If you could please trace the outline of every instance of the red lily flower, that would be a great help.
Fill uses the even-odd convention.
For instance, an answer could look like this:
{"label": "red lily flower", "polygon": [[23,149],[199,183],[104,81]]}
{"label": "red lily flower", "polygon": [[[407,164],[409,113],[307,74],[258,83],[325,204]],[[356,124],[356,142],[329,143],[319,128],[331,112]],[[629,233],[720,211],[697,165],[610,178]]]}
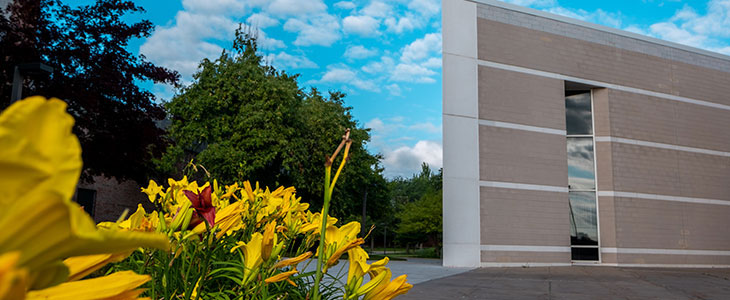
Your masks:
{"label": "red lily flower", "polygon": [[215,208],[212,204],[211,193],[211,187],[207,186],[198,194],[192,191],[186,190],[183,191],[187,198],[192,202],[192,206],[196,212],[193,216],[190,223],[189,228],[193,228],[197,225],[202,222],[202,218],[206,220],[210,227],[213,227],[215,224]]}

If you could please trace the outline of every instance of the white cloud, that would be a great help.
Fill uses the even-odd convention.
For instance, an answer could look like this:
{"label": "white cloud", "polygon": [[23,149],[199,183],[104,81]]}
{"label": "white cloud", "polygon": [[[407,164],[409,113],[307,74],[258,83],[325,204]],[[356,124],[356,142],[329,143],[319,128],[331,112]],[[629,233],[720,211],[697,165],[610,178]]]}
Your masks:
{"label": "white cloud", "polygon": [[434,71],[417,64],[399,63],[395,68],[390,77],[391,80],[396,81],[404,82],[423,83],[433,83],[436,81],[431,76],[438,74]]}
{"label": "white cloud", "polygon": [[192,75],[197,69],[199,62],[204,58],[210,58],[220,55],[222,48],[209,40],[222,40],[232,36],[237,26],[229,17],[211,14],[202,14],[180,11],[176,14],[174,23],[168,27],[158,26],[150,37],[140,47],[140,53],[144,55],[153,63],[176,70],[183,76],[183,82],[190,80]]}
{"label": "white cloud", "polygon": [[387,85],[386,88],[392,96],[401,96],[402,91],[401,90],[400,86],[394,83],[394,84]]}
{"label": "white cloud", "polygon": [[392,7],[384,2],[378,1],[373,1],[361,10],[361,14],[362,13],[369,16],[378,18],[382,18],[388,15],[392,12]]}
{"label": "white cloud", "polygon": [[351,85],[359,89],[377,92],[379,88],[374,81],[370,80],[366,80],[359,78],[357,73],[346,66],[328,66],[328,70],[318,82],[342,83],[346,86]]}
{"label": "white cloud", "polygon": [[399,34],[410,31],[414,30],[414,29],[422,27],[422,22],[420,22],[415,18],[411,15],[407,15],[399,18],[393,17],[389,17],[383,22],[386,26],[388,32],[393,32]]}
{"label": "white cloud", "polygon": [[425,59],[434,53],[438,53],[441,51],[442,41],[440,33],[430,33],[421,38],[416,40],[404,47],[403,52],[401,56],[401,61],[408,63],[419,61]]}
{"label": "white cloud", "polygon": [[318,45],[323,46],[330,46],[336,41],[340,39],[340,35],[339,31],[340,27],[339,20],[335,17],[326,13],[322,13],[314,16],[306,16],[308,19],[289,19],[284,25],[284,29],[291,32],[297,32],[298,35],[294,42],[295,45],[300,46]]}
{"label": "white cloud", "polygon": [[442,145],[436,141],[420,140],[413,147],[404,146],[384,153],[384,157],[383,164],[385,168],[386,176],[391,177],[399,176],[408,177],[418,172],[421,168],[421,164],[425,162],[433,169],[438,169],[442,167]]}
{"label": "white cloud", "polygon": [[429,68],[441,68],[442,64],[442,60],[441,57],[431,57],[422,64],[424,67]]}
{"label": "white cloud", "polygon": [[356,45],[354,46],[349,46],[346,50],[344,54],[345,57],[351,59],[362,59],[370,57],[376,55],[378,51],[376,48],[369,49],[361,45]]}
{"label": "white cloud", "polygon": [[361,70],[367,73],[372,74],[382,73],[389,72],[396,65],[393,59],[387,56],[383,56],[380,61],[374,61],[367,64],[362,67]]}
{"label": "white cloud", "polygon": [[183,0],[182,2],[183,8],[187,11],[194,12],[200,14],[204,14],[219,15],[223,14],[227,15],[234,14],[242,14],[245,10],[247,6],[245,1],[239,0]]}
{"label": "white cloud", "polygon": [[279,21],[275,19],[270,17],[266,14],[262,13],[256,13],[251,15],[246,19],[246,23],[256,28],[264,28],[274,26],[279,24]]}
{"label": "white cloud", "polygon": [[356,8],[356,6],[353,2],[349,1],[342,1],[335,3],[334,6],[340,9],[348,9],[350,10]]}
{"label": "white cloud", "polygon": [[386,129],[385,126],[384,122],[380,119],[379,118],[375,118],[365,123],[365,128],[369,128],[373,130],[371,131],[383,131]]}
{"label": "white cloud", "polygon": [[423,16],[428,17],[438,14],[440,11],[441,5],[440,1],[436,0],[411,0],[408,4],[408,8],[419,13]]}
{"label": "white cloud", "polygon": [[325,11],[328,7],[320,0],[272,0],[266,11],[274,15],[285,16],[306,15],[318,13]]}
{"label": "white cloud", "polygon": [[359,16],[349,16],[345,17],[342,21],[343,29],[346,33],[354,33],[363,36],[370,36],[379,35],[378,31],[379,23],[376,19],[370,16],[364,15]]}
{"label": "white cloud", "polygon": [[417,123],[407,127],[411,130],[423,131],[429,133],[437,133],[441,132],[441,127],[437,126],[430,122],[424,122],[420,123]]}
{"label": "white cloud", "polygon": [[265,57],[266,61],[275,66],[279,69],[299,69],[314,68],[318,68],[317,64],[313,62],[304,56],[294,56],[282,51],[277,54],[270,54]]}

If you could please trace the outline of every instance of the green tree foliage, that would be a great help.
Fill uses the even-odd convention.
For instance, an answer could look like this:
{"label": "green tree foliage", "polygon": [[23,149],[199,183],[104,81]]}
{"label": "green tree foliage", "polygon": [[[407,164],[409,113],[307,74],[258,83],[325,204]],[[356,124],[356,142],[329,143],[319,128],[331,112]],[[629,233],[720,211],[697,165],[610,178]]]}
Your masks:
{"label": "green tree foliage", "polygon": [[390,182],[392,191],[392,196],[398,208],[396,216],[398,223],[395,232],[399,241],[406,244],[425,243],[438,247],[441,245],[442,227],[442,170],[435,174],[430,169],[428,165],[424,163],[421,172],[408,179],[398,178]]}
{"label": "green tree foliage", "polygon": [[351,108],[344,105],[344,93],[330,92],[326,97],[314,88],[307,92],[297,85],[297,75],[290,75],[264,63],[257,51],[256,39],[239,28],[231,51],[225,51],[215,60],[203,60],[192,84],[182,89],[166,106],[171,116],[170,137],[174,143],[158,163],[162,171],[171,174],[192,159],[201,164],[216,178],[224,182],[255,180],[266,186],[291,185],[297,187],[297,193],[316,210],[321,208],[325,157],[332,154],[332,145],[338,145],[346,128],[350,128],[353,142],[350,161],[344,171],[333,197],[332,216],[343,217],[360,214],[362,198],[366,189],[369,189],[368,212],[383,215],[387,196],[387,187],[379,164],[380,157],[368,153],[365,147],[370,138],[369,130],[358,126],[351,114]]}
{"label": "green tree foliage", "polygon": [[145,60],[144,56],[136,57],[126,49],[130,39],[148,37],[153,29],[152,23],[146,20],[128,24],[125,20],[125,15],[145,11],[132,1],[116,0],[99,0],[89,6],[71,7],[58,0],[15,0],[9,4],[6,11],[0,11],[0,109],[9,104],[15,65],[41,62],[53,68],[53,73],[34,76],[24,82],[23,96],[38,95],[60,98],[68,103],[68,111],[75,119],[74,133],[78,136],[83,149],[84,179],[90,180],[92,175],[114,176],[120,179],[133,179],[141,182],[147,179],[151,158],[160,156],[166,145],[162,136],[164,132],[155,123],[164,118],[165,114],[161,106],[154,102],[155,98],[152,93],[137,86],[137,82],[149,80],[156,82],[176,83],[179,77],[177,73],[155,65]]}

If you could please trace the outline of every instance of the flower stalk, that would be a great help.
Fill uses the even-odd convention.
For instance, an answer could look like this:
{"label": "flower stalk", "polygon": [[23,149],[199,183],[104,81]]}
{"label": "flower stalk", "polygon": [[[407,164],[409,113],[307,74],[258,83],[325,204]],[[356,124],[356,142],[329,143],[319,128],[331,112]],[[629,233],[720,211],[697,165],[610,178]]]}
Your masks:
{"label": "flower stalk", "polygon": [[[333,190],[339,176],[343,168],[349,157],[349,151],[352,141],[349,137],[350,133],[350,129],[347,129],[340,143],[332,156],[327,157],[325,164],[324,198],[324,201],[321,213],[321,222],[317,261],[317,267],[313,290],[312,297],[313,300],[320,300],[321,297],[319,289],[319,285],[323,275],[323,264],[325,260],[323,257],[325,254],[325,240],[329,207]],[[342,159],[334,177],[330,181],[332,168],[335,159],[343,147],[345,148]]]}

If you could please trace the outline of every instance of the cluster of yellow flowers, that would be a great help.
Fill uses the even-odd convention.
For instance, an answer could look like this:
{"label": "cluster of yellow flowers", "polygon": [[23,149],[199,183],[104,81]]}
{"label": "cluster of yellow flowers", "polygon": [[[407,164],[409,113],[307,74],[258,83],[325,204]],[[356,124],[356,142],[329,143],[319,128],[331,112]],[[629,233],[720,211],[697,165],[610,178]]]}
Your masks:
{"label": "cluster of yellow flowers", "polygon": [[[344,299],[390,299],[407,292],[411,287],[404,274],[392,280],[387,258],[368,265],[368,254],[359,246],[365,241],[359,236],[361,228],[357,221],[337,227],[337,219],[310,211],[308,203],[302,203],[293,187],[279,187],[273,191],[245,182],[222,186],[215,180],[200,185],[184,176],[181,180],[168,179],[167,188],[152,181],[143,189],[156,209],[148,213],[140,204],[136,212],[116,222],[95,223],[76,203],[71,201],[81,170],[81,151],[77,138],[70,132],[74,120],[65,111],[66,104],[61,100],[32,97],[14,104],[0,115],[0,188],[7,193],[0,200],[0,215],[0,276],[0,300],[11,299],[136,299],[145,291],[139,287],[152,279],[147,275],[139,275],[131,271],[121,271],[89,279],[83,279],[108,264],[122,261],[141,248],[169,251],[174,260],[191,243],[203,244],[208,248],[222,247],[233,259],[240,259],[240,276],[233,278],[243,292],[258,293],[262,286],[282,283],[296,289],[297,282],[308,284],[314,299],[319,299],[319,279],[347,253],[349,264],[347,280],[339,290]],[[192,292],[186,295],[187,299],[205,297],[202,287],[219,270],[214,269],[198,277]],[[311,262],[318,259],[316,283],[311,287],[313,272],[299,274],[298,264]],[[329,189],[329,196],[341,169],[341,165]],[[330,163],[325,177],[329,180]],[[311,251],[319,241],[316,253]]]}
{"label": "cluster of yellow flowers", "polygon": [[5,195],[0,198],[0,225],[3,229],[0,233],[0,299],[135,299],[144,291],[138,287],[150,280],[149,276],[136,274],[132,272],[119,272],[96,278],[79,280],[110,262],[122,260],[138,247],[151,247],[165,250],[169,248],[168,238],[162,234],[97,228],[92,220],[72,199],[81,170],[81,151],[78,139],[70,132],[75,120],[65,112],[66,104],[58,99],[47,100],[41,97],[32,97],[13,104],[0,115],[0,187]]}

